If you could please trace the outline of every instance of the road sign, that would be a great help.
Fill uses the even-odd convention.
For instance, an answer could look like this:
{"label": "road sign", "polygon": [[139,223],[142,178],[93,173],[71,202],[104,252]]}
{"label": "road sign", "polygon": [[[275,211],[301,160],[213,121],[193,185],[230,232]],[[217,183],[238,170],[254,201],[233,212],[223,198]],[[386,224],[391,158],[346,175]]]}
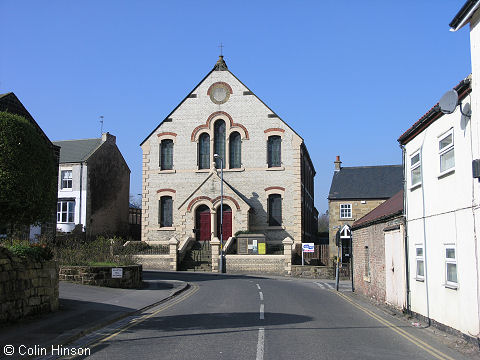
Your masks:
{"label": "road sign", "polygon": [[112,279],[115,278],[122,278],[123,276],[123,268],[112,268],[111,271],[111,275]]}
{"label": "road sign", "polygon": [[303,252],[313,253],[315,251],[314,244],[315,243],[304,243],[303,242],[302,247]]}

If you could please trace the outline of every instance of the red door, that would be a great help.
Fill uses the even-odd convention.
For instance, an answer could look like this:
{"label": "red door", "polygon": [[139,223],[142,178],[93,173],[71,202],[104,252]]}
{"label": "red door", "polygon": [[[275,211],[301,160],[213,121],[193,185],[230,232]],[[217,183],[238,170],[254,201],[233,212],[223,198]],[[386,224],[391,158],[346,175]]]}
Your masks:
{"label": "red door", "polygon": [[[224,241],[228,240],[228,238],[232,236],[232,212],[231,208],[227,205],[223,205],[223,230],[222,237]],[[220,240],[220,209],[218,209],[217,216],[217,236]]]}
{"label": "red door", "polygon": [[223,220],[223,239],[226,240],[230,237],[232,236],[232,211],[230,210],[228,211],[224,211]]}
{"label": "red door", "polygon": [[210,210],[207,206],[203,205],[197,209],[196,220],[196,231],[197,241],[210,241],[211,233],[211,225]]}

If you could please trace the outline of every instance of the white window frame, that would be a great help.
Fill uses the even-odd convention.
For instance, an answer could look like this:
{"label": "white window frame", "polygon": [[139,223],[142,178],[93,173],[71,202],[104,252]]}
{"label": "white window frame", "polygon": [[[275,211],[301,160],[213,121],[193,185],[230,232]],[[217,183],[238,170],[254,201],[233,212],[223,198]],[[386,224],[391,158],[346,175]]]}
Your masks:
{"label": "white window frame", "polygon": [[[452,128],[438,137],[439,151],[439,175],[441,176],[447,173],[453,172],[455,169],[455,161],[454,140],[454,135],[453,128]],[[441,165],[442,160],[442,156],[446,155],[449,151],[453,151],[453,166],[447,169],[442,170]],[[441,142],[445,139],[451,135],[452,140],[450,144],[442,148],[440,148],[440,146]]]}
{"label": "white window frame", "polygon": [[[61,223],[65,224],[70,223],[75,223],[75,201],[73,200],[65,200],[59,199],[57,203],[57,223]],[[67,209],[66,211],[62,211],[63,203],[67,203]],[[73,212],[73,221],[68,221],[69,219],[69,214]],[[62,214],[65,213],[66,217],[66,221],[62,221]],[[60,211],[58,208],[59,203],[60,205]],[[73,209],[70,208],[73,206]]]}
{"label": "white window frame", "polygon": [[[352,204],[350,203],[346,203],[344,204],[340,204],[340,219],[351,219],[352,217]],[[347,211],[349,211],[349,215],[351,216],[343,216],[342,210]],[[341,208],[344,207],[343,209]]]}
{"label": "white window frame", "polygon": [[[422,160],[421,151],[417,150],[409,157],[410,163],[410,182],[411,188],[419,186],[422,184],[422,180],[421,176],[422,170]],[[418,181],[414,183],[413,180],[413,171],[419,169],[420,171],[420,177]],[[418,154],[418,161],[413,164],[412,163],[413,158],[417,156]]]}
{"label": "white window frame", "polygon": [[[419,281],[424,281],[425,273],[425,265],[424,248],[423,244],[416,244],[415,247],[415,260],[416,268],[415,266],[416,272],[415,271],[416,280]],[[422,261],[423,275],[419,275],[419,261]],[[422,249],[422,253],[421,256],[418,255],[418,249]]]}
{"label": "white window frame", "polygon": [[[444,248],[445,264],[445,283],[447,287],[452,287],[457,288],[458,286],[458,271],[456,245],[454,244],[445,244]],[[455,265],[456,278],[456,282],[450,281],[448,281],[448,265]],[[447,255],[447,250],[453,250],[454,252],[454,257],[452,258],[448,258]]]}
{"label": "white window frame", "polygon": [[[72,190],[73,186],[73,173],[72,169],[64,169],[66,170],[61,170],[60,177],[61,177],[60,182],[60,186],[61,190]],[[70,181],[70,187],[66,186],[64,186],[64,174],[69,172],[70,173],[70,177],[65,179],[66,183],[68,181]]]}

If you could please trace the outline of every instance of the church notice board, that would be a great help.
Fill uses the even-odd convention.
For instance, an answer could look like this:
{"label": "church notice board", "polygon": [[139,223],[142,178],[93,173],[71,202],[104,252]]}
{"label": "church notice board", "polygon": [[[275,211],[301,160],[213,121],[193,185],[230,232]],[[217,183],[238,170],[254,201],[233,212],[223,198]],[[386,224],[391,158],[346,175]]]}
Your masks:
{"label": "church notice board", "polygon": [[240,234],[237,238],[237,254],[247,254],[251,255],[255,254],[266,254],[266,243],[264,234]]}

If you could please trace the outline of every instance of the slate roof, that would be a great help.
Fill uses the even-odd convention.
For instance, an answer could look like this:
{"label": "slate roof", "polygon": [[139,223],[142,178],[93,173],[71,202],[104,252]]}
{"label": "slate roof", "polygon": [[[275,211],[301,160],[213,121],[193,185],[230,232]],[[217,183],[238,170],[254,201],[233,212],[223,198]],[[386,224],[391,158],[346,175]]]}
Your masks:
{"label": "slate roof", "polygon": [[334,173],[328,197],[329,200],[342,199],[387,199],[391,197],[400,190],[403,189],[403,172],[402,165],[387,165],[383,166],[346,167],[344,167]]}
{"label": "slate roof", "polygon": [[54,144],[61,147],[60,152],[60,163],[73,163],[86,161],[90,156],[102,143],[102,138],[95,138],[93,139],[67,140],[63,141],[53,141]]}
{"label": "slate roof", "polygon": [[402,214],[404,206],[403,189],[402,189],[389,199],[374,209],[358,220],[353,223],[352,229],[354,229],[367,226],[374,223],[381,222],[390,218],[394,216]]}

